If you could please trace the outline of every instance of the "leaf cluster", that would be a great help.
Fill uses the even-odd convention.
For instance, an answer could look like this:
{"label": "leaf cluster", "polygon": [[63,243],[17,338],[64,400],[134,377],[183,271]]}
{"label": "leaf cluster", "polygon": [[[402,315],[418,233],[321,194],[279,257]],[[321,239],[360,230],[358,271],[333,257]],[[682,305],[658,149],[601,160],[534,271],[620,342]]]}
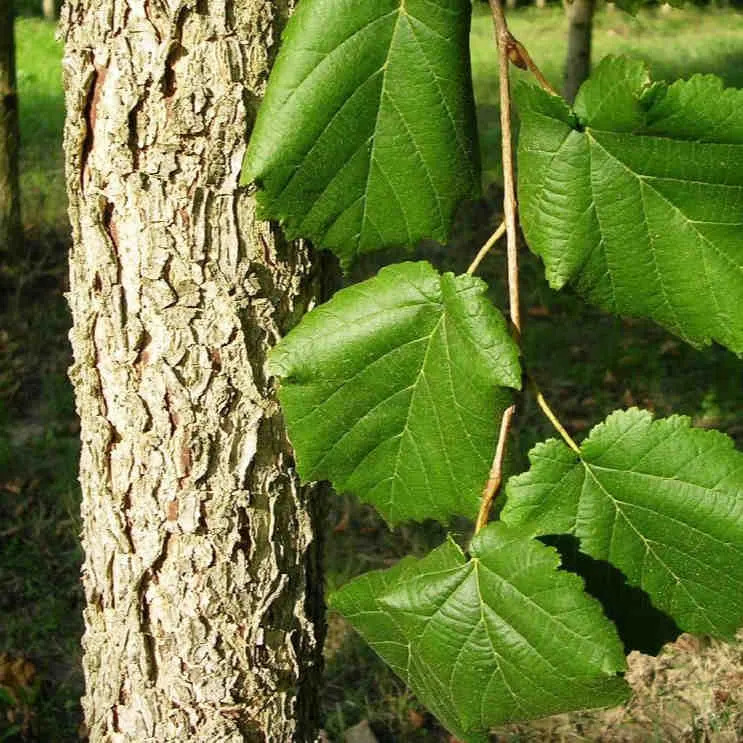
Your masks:
{"label": "leaf cluster", "polygon": [[[635,409],[614,412],[578,446],[552,416],[563,439],[545,441],[530,453],[530,470],[508,480],[500,519],[476,532],[465,552],[450,539],[421,560],[406,558],[389,570],[367,573],[340,589],[330,601],[454,734],[464,741],[483,741],[494,724],[622,701],[629,690],[623,678],[626,644],[599,601],[586,593],[582,576],[566,569],[554,545],[571,539],[584,559],[570,565],[580,573],[589,560],[615,571],[651,602],[656,614],[680,629],[729,638],[743,622],[743,457],[721,433],[694,429],[685,417],[654,420],[648,412]],[[715,340],[740,354],[743,345],[743,91],[727,90],[710,75],[668,85],[652,82],[642,63],[610,57],[584,85],[571,109],[561,98],[532,85],[521,85],[516,95],[521,123],[518,158],[521,222],[529,247],[543,259],[548,280],[558,289],[568,286],[609,312],[651,318],[696,347]],[[393,247],[412,248],[423,236],[445,241],[458,202],[476,192],[479,172],[468,51],[470,3],[466,0],[304,0],[290,21],[247,152],[243,180],[257,184],[264,216],[281,221],[290,237],[306,237],[335,252],[346,266],[362,253]],[[426,262],[393,264],[308,313],[271,353],[269,371],[281,380],[280,396],[301,477],[307,481],[323,479],[375,506],[389,522],[478,516],[490,503],[483,497],[504,414],[516,401],[524,375],[517,342],[480,278],[439,272]]]}

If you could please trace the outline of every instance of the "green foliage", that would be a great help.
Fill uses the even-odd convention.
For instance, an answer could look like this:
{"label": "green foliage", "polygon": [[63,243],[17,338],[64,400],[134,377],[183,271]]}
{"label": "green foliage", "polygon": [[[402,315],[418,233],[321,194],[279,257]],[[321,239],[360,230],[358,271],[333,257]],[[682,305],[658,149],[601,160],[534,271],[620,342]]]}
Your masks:
{"label": "green foliage", "polygon": [[288,235],[309,237],[319,246],[332,249],[347,266],[358,255],[386,247],[413,246],[425,237],[446,241],[456,207],[463,198],[476,195],[479,188],[474,107],[468,49],[471,6],[469,0],[382,0],[361,3],[354,0],[318,0],[301,4],[289,22],[244,161],[243,183],[255,182],[261,187],[260,200],[266,217],[281,220]]}
{"label": "green foliage", "polygon": [[[719,75],[729,86],[743,87],[743,14],[724,10],[701,10],[688,3],[683,8],[664,13],[657,7],[643,7],[633,16],[598,5],[592,24],[592,58],[599,61],[608,55],[625,55],[647,61],[653,79],[671,81],[698,73]],[[493,24],[488,5],[475,2],[472,25],[472,64],[485,185],[492,181],[502,183],[502,168],[500,160],[500,131],[497,76],[493,47]],[[565,41],[565,12],[562,5],[550,5],[542,10],[532,5],[508,14],[509,26],[515,37],[525,45],[551,84],[559,91],[563,78],[566,48]],[[512,69],[512,80],[533,80],[527,70]]]}
{"label": "green foliage", "polygon": [[509,337],[503,317],[484,296],[486,284],[470,276],[439,275],[428,263],[405,263],[383,269],[377,277],[338,292],[332,300],[311,313],[271,354],[270,372],[283,378],[280,398],[296,452],[298,470],[305,480],[329,479],[338,490],[354,492],[377,507],[389,522],[430,518],[446,520],[455,515],[476,516],[482,484],[487,478],[501,415],[512,399],[505,387],[520,388],[521,378],[517,347]]}
{"label": "green foliage", "polygon": [[[484,741],[493,725],[579,708],[617,704],[626,697],[624,647],[616,629],[570,567],[589,576],[602,561],[642,592],[642,606],[658,637],[677,627],[729,637],[743,621],[743,457],[721,433],[693,430],[683,417],[658,420],[636,409],[612,414],[579,448],[549,412],[566,443],[550,440],[532,451],[532,469],[508,482],[508,499],[498,522],[482,528],[491,504],[484,491],[504,412],[522,381],[518,349],[480,279],[439,273],[425,262],[385,267],[375,278],[345,289],[306,316],[270,354],[269,372],[281,379],[280,397],[303,480],[324,479],[376,506],[389,522],[478,516],[476,533],[465,551],[451,539],[419,561],[407,557],[388,571],[367,573],[339,590],[330,601],[455,735],[466,742]],[[651,83],[643,64],[609,58],[580,90],[574,107],[534,86],[521,86],[519,167],[522,226],[533,250],[543,258],[553,286],[571,285],[591,301],[614,312],[649,316],[696,346],[716,340],[743,354],[743,147],[743,91],[725,91],[717,79],[703,76],[669,86]],[[427,234],[444,240],[453,209],[471,186],[474,174],[468,110],[471,102],[466,45],[469,2],[402,0],[372,6],[329,0],[305,0],[291,23],[247,155],[243,182],[257,182],[266,214],[282,220],[290,236],[306,236],[335,251],[347,266],[359,253],[412,243]],[[585,555],[563,567],[554,546],[572,540]],[[621,628],[625,620],[605,586],[600,593]]]}
{"label": "green foliage", "polygon": [[486,741],[488,728],[510,719],[544,716],[582,706],[608,706],[625,700],[628,686],[616,673],[625,669],[624,651],[612,624],[603,616],[599,603],[583,593],[581,580],[572,574],[556,570],[560,562],[555,550],[527,537],[518,530],[499,523],[488,526],[471,541],[469,560],[454,542],[449,541],[419,561],[403,560],[390,570],[363,575],[331,597],[331,605],[345,615],[372,646],[404,679],[422,700],[456,736],[468,743]]}
{"label": "green foliage", "polygon": [[561,442],[554,439],[539,445],[530,453],[531,470],[508,481],[508,501],[500,517],[508,523],[521,526],[534,535],[573,534],[580,538],[581,549],[593,558],[607,561],[623,571],[631,583],[645,589],[657,607],[669,614],[683,630],[730,638],[743,622],[743,454],[735,450],[730,439],[719,432],[691,429],[687,418],[677,416],[653,422],[650,413],[635,409],[615,413],[593,430],[577,455]]}
{"label": "green foliage", "polygon": [[530,247],[544,259],[550,283],[557,289],[569,282],[584,298],[612,312],[652,318],[694,345],[708,344],[713,339],[743,354],[743,253],[743,91],[723,91],[720,81],[710,76],[664,85],[651,83],[642,62],[606,58],[580,90],[572,112],[564,102],[530,85],[520,90],[519,191],[523,227]]}

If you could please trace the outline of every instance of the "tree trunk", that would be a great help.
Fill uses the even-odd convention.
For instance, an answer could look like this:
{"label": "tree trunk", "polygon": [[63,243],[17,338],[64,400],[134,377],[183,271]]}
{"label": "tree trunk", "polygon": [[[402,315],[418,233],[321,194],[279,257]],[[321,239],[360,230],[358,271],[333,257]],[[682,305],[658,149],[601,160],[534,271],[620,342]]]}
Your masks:
{"label": "tree trunk", "polygon": [[595,0],[573,0],[567,7],[569,25],[568,36],[568,50],[565,71],[564,96],[569,102],[573,102],[580,86],[590,75],[592,30]]}
{"label": "tree trunk", "polygon": [[20,244],[21,230],[19,172],[18,158],[19,142],[18,101],[16,83],[13,4],[11,0],[1,0],[0,5],[0,256],[12,252],[13,248]]}
{"label": "tree trunk", "polygon": [[56,20],[57,11],[56,6],[56,0],[42,0],[42,12],[45,19],[52,21]]}
{"label": "tree trunk", "polygon": [[269,224],[257,221],[254,200],[237,182],[247,137],[288,7],[275,0],[139,0],[67,0],[60,20],[65,38],[66,164],[73,238],[69,298],[74,322],[71,337],[75,360],[70,372],[81,422],[85,612],[83,705],[91,742],[313,741],[317,723],[323,625],[322,584],[311,494],[298,485],[271,378],[264,371],[268,348],[296,321],[321,290],[318,273],[308,246],[286,243]]}

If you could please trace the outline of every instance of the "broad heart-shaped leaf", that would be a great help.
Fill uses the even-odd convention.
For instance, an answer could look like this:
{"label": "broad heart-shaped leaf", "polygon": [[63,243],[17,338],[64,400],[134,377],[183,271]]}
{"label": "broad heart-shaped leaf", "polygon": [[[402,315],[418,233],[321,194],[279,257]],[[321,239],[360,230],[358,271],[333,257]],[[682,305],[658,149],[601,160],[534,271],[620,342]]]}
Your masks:
{"label": "broad heart-shaped leaf", "polygon": [[331,606],[341,612],[449,729],[465,742],[485,741],[488,728],[508,721],[531,719],[567,710],[620,704],[627,696],[627,685],[616,673],[625,670],[624,650],[613,626],[602,614],[599,602],[584,593],[581,578],[557,569],[560,561],[556,551],[499,522],[486,527],[472,541],[469,561],[454,542],[449,541],[420,561],[405,560],[390,571],[366,574],[331,596]]}
{"label": "broad heart-shaped leaf", "polygon": [[733,448],[732,440],[718,432],[690,428],[688,417],[677,416],[654,421],[648,412],[633,409],[613,413],[581,444],[579,457],[560,441],[550,440],[534,448],[530,454],[531,470],[508,481],[507,500],[501,515],[506,522],[529,530],[534,535],[573,534],[580,540],[581,550],[595,559],[608,561],[625,574],[629,583],[643,589],[657,607],[673,618],[682,630],[730,638],[743,623],[743,455]]}
{"label": "broad heart-shaped leaf", "polygon": [[446,241],[456,207],[462,199],[476,196],[479,190],[479,161],[469,57],[470,0],[302,0],[289,22],[250,141],[241,178],[243,183],[256,182],[261,190],[259,197],[266,217],[281,220],[289,237],[310,237],[316,245],[333,250],[347,266],[359,254],[390,247],[412,246],[425,237]]}
{"label": "broad heart-shaped leaf", "polygon": [[327,303],[308,313],[271,353],[268,371],[282,378],[279,396],[296,456],[298,471],[304,480],[329,479],[337,490],[352,492],[376,506],[388,521],[433,518],[444,521],[455,515],[475,517],[494,451],[500,417],[512,398],[506,387],[520,387],[518,350],[508,334],[503,317],[485,297],[486,285],[476,277],[437,273],[427,262],[397,264],[383,269],[376,277],[342,290]]}
{"label": "broad heart-shaped leaf", "polygon": [[530,248],[544,259],[549,283],[557,289],[569,282],[586,299],[611,312],[649,317],[696,346],[715,340],[743,354],[743,191],[743,90],[724,90],[718,78],[702,75],[670,85],[652,84],[642,63],[607,57],[580,90],[572,112],[563,101],[531,86],[520,87],[519,192],[522,223]]}

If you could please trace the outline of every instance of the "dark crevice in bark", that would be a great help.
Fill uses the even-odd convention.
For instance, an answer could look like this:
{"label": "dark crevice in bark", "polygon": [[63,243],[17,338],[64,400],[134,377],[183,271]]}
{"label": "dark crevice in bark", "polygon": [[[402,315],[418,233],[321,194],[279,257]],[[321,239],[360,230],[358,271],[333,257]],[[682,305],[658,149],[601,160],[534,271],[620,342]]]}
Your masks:
{"label": "dark crevice in bark", "polygon": [[238,540],[234,543],[230,557],[233,562],[237,559],[239,553],[244,554],[249,561],[253,547],[251,536],[250,523],[249,515],[244,507],[238,507],[236,511],[237,531],[239,536]]}
{"label": "dark crevice in bark", "polygon": [[[298,739],[299,743],[310,743],[315,740],[314,733],[322,724],[321,705],[318,697],[323,685],[324,657],[322,652],[327,632],[325,595],[324,590],[324,564],[325,532],[327,521],[328,499],[334,495],[331,486],[327,483],[320,483],[312,487],[304,489],[302,497],[306,500],[311,515],[313,531],[315,538],[309,546],[306,556],[307,566],[305,592],[305,609],[307,616],[316,628],[315,647],[304,647],[300,644],[295,648],[299,658],[315,656],[315,663],[301,667],[298,685],[297,704],[299,718],[311,721],[305,733],[299,731]],[[307,639],[302,637],[300,642]]]}
{"label": "dark crevice in bark", "polygon": [[[166,59],[165,66],[165,70],[162,79],[162,93],[165,98],[170,98],[174,97],[178,88],[175,67],[178,62],[187,55],[187,50],[181,45],[179,41],[175,40],[171,44],[171,48]],[[177,20],[174,24],[178,24]]]}
{"label": "dark crevice in bark", "polygon": [[[105,67],[94,66],[88,85],[83,113],[87,125],[83,141],[80,166],[80,177],[83,184],[87,176],[87,166],[88,158],[93,148],[95,125],[97,118],[97,110],[107,72]],[[90,59],[92,64],[92,54],[86,54]]]}
{"label": "dark crevice in bark", "polygon": [[157,583],[159,573],[166,558],[171,537],[171,533],[165,532],[160,554],[150,567],[140,583],[138,594],[140,622],[140,628],[145,656],[145,663],[147,678],[151,684],[156,684],[158,680],[157,646],[155,634],[156,629],[152,623],[149,603],[147,599],[147,593],[150,583]]}

